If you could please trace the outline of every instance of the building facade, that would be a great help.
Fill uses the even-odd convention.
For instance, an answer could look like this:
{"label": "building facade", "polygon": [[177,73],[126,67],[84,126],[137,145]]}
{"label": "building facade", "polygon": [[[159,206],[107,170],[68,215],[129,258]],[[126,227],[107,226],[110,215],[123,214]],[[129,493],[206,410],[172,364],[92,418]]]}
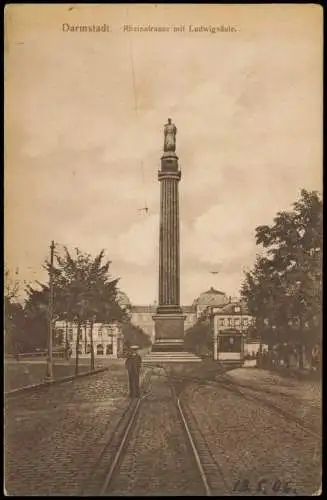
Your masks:
{"label": "building facade", "polygon": [[[237,328],[238,322],[238,317],[234,312],[230,312],[230,306],[231,298],[224,293],[211,287],[210,289],[202,293],[194,300],[192,305],[188,305],[182,306],[183,315],[185,316],[184,327],[184,333],[193,326],[205,311],[212,311],[216,309],[221,311],[215,315],[219,320],[219,326],[226,327]],[[108,324],[95,323],[93,326],[93,343],[95,356],[102,357],[110,357],[115,358],[119,356],[123,348],[123,341],[122,328],[118,323]],[[119,291],[117,299],[120,305],[126,312],[132,324],[141,328],[148,337],[152,344],[155,340],[155,323],[154,319],[157,309],[157,304],[132,306],[128,297],[124,292]],[[76,357],[77,324],[64,321],[56,321],[54,335],[55,341],[55,345],[64,347],[66,344],[66,339],[71,348],[72,356]],[[90,340],[90,324],[81,327],[79,346],[79,356],[84,357],[90,356],[91,345]],[[243,316],[242,320],[246,329],[247,326],[247,317],[243,309]],[[218,323],[218,319],[214,320]]]}
{"label": "building facade", "polygon": [[131,322],[136,326],[139,326],[150,339],[153,344],[155,337],[155,324],[153,318],[156,312],[156,305],[149,305],[147,306],[132,306],[130,313]]}
{"label": "building facade", "polygon": [[211,287],[210,289],[200,294],[198,298],[193,301],[193,307],[196,313],[196,320],[199,319],[202,314],[209,308],[216,307],[220,307],[225,305],[229,303],[230,298],[224,293]]}
{"label": "building facade", "polygon": [[[211,287],[210,289],[200,294],[199,297],[194,300],[192,305],[181,306],[185,318],[184,325],[184,333],[191,327],[193,326],[207,308],[209,307],[226,305],[230,299],[226,294]],[[153,316],[155,315],[157,308],[156,304],[144,306],[145,305],[140,305],[130,306],[130,315],[131,321],[135,326],[139,326],[150,338],[151,342],[153,342],[155,337],[155,328]],[[129,303],[127,295],[124,302]]]}
{"label": "building facade", "polygon": [[[92,332],[94,352],[95,357],[117,358],[121,354],[123,347],[123,339],[121,330],[121,326],[117,323],[110,324],[94,323]],[[54,330],[55,344],[58,346],[66,346],[66,340],[71,349],[71,353],[72,357],[76,357],[77,328],[77,324],[64,321],[56,321]],[[87,324],[82,326],[80,331],[79,346],[78,352],[80,357],[89,357],[91,352],[91,324]]]}
{"label": "building facade", "polygon": [[214,307],[210,309],[214,344],[214,359],[218,360],[218,352],[219,336],[220,332],[228,330],[237,330],[242,333],[244,333],[244,350],[246,345],[246,336],[248,329],[254,325],[255,321],[254,317],[250,315],[247,306],[243,301],[231,300],[226,304],[219,307]]}

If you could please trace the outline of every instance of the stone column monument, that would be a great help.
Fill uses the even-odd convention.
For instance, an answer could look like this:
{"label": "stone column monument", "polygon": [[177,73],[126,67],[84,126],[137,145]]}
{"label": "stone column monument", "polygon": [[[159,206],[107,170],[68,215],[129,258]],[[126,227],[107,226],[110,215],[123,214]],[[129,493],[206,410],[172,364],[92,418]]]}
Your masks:
{"label": "stone column monument", "polygon": [[180,306],[180,285],[179,222],[179,205],[178,184],[181,178],[176,152],[176,139],[177,129],[169,118],[167,123],[164,127],[164,151],[161,160],[161,168],[158,173],[158,179],[161,184],[160,203],[160,224],[159,247],[159,301],[156,314],[153,318],[155,322],[155,341],[151,351],[181,351],[184,347],[184,323],[185,317]]}

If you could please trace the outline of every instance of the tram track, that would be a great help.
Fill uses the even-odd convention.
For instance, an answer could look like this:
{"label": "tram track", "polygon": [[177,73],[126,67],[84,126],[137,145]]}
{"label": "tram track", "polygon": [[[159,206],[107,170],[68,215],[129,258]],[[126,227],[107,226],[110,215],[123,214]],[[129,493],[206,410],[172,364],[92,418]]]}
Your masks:
{"label": "tram track", "polygon": [[[88,485],[83,490],[82,496],[99,496],[151,494],[154,488],[156,494],[166,494],[165,487],[175,488],[175,493],[182,491],[189,477],[202,495],[211,496],[218,494],[231,495],[231,486],[224,478],[223,466],[213,454],[199,423],[185,396],[186,382],[162,366],[150,369],[144,378],[140,398],[132,401],[121,418],[108,443],[104,435],[104,448],[94,470],[94,477],[87,480]],[[176,467],[181,466],[177,462],[185,462],[183,469],[184,478],[167,476],[166,484],[161,476],[167,474],[167,464],[164,450],[162,467],[152,467],[150,455],[159,451],[153,441],[160,430],[160,422],[156,423],[156,417],[150,415],[157,404],[162,404],[172,422],[166,426],[174,427],[178,435],[178,440],[188,452],[184,452],[178,459],[173,448],[168,449],[168,461],[172,462],[176,459]],[[208,381],[205,385],[217,385],[252,403],[257,405],[269,412],[277,413],[286,420],[297,424],[302,430],[317,438],[321,437],[302,423],[299,419],[259,396],[245,394],[244,389],[221,373],[216,379]],[[161,399],[157,397],[157,391],[151,392],[151,381],[154,375],[159,375],[162,385],[164,378],[166,388]],[[176,448],[180,447],[180,443],[176,443]],[[147,438],[146,444],[144,438],[145,434]]]}
{"label": "tram track", "polygon": [[[183,415],[187,414],[188,427],[191,431],[193,441],[196,436],[196,449],[201,462],[201,468],[205,476],[208,487],[206,495],[211,496],[218,494],[227,495],[234,495],[231,485],[225,480],[223,468],[219,461],[210,450],[197,419],[196,412],[195,415],[187,401],[187,381],[176,380],[176,385],[179,390],[178,399],[178,406],[183,408]],[[206,386],[220,386],[232,393],[257,406],[271,414],[277,415],[286,421],[296,425],[302,431],[316,440],[321,440],[321,435],[315,429],[303,424],[302,420],[291,413],[284,410],[270,401],[258,395],[250,394],[243,392],[249,389],[255,391],[256,388],[242,385],[230,379],[226,374],[228,371],[222,366],[221,372],[212,379],[204,381],[200,379],[197,384],[194,376],[191,385]],[[246,470],[247,464],[240,455],[239,459],[243,464],[243,466]]]}
{"label": "tram track", "polygon": [[[160,401],[165,403],[165,407],[169,406],[169,413],[172,420],[171,426],[178,434],[178,440],[183,442],[183,448],[190,451],[180,456],[175,455],[176,451],[172,449],[170,455],[171,462],[176,461],[176,469],[182,465],[185,477],[176,479],[170,477],[171,483],[169,487],[175,487],[177,493],[189,482],[197,483],[196,489],[206,496],[213,496],[208,476],[208,471],[211,467],[211,477],[217,477],[217,466],[213,461],[212,457],[200,430],[187,405],[177,396],[173,382],[164,368],[156,369],[148,372],[143,384],[141,397],[131,403],[118,425],[113,437],[104,447],[101,458],[94,468],[95,476],[87,480],[88,486],[83,489],[83,496],[89,496],[93,494],[97,496],[111,496],[121,490],[122,486],[132,481],[132,477],[145,484],[151,474],[147,469],[147,464],[139,453],[138,437],[147,409],[141,409],[146,403],[151,404],[151,381],[154,374],[161,372],[161,377],[165,379],[166,391],[164,398]],[[151,477],[152,482],[163,481],[158,477]],[[165,475],[165,464],[163,463],[162,475]],[[180,444],[176,441],[176,449],[180,449]],[[161,476],[161,471],[157,470],[157,476]],[[149,494],[146,488],[142,494]],[[137,494],[131,489],[130,494]],[[170,467],[175,468],[174,462]],[[180,426],[176,425],[178,419]],[[154,428],[154,433],[159,432]],[[160,494],[165,494],[164,489]],[[140,478],[144,473],[144,479]],[[149,488],[152,485],[148,482]]]}
{"label": "tram track", "polygon": [[[213,496],[218,490],[220,494],[226,494],[230,493],[230,489],[225,480],[223,472],[221,467],[211,452],[205,437],[199,425],[195,416],[187,402],[182,397],[185,387],[181,390],[180,380],[170,377],[170,383],[175,400],[178,409],[179,417],[186,435],[195,460],[196,466],[203,485],[205,496]],[[178,395],[176,391],[176,384],[177,385]]]}
{"label": "tram track", "polygon": [[124,450],[126,446],[129,436],[138,414],[143,398],[146,397],[146,392],[149,386],[153,370],[146,372],[141,379],[141,397],[131,401],[121,416],[114,430],[109,429],[108,436],[105,434],[102,439],[103,444],[100,455],[83,485],[81,489],[81,496],[105,496]]}
{"label": "tram track", "polygon": [[217,376],[215,382],[225,389],[238,395],[244,399],[255,404],[264,409],[268,411],[273,412],[281,416],[286,420],[295,424],[305,432],[309,434],[316,439],[321,439],[321,435],[315,430],[306,425],[303,424],[302,420],[289,412],[283,409],[267,399],[256,394],[250,394],[243,392],[247,390],[256,391],[256,388],[248,385],[239,384],[226,377],[227,376],[223,374]]}

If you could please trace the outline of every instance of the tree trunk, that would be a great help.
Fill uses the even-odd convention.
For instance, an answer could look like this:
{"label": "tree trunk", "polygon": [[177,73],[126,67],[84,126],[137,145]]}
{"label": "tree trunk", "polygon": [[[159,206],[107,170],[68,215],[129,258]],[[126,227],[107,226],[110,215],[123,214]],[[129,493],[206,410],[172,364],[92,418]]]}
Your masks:
{"label": "tree trunk", "polygon": [[66,359],[69,359],[69,356],[68,351],[69,349],[68,344],[69,346],[68,339],[68,322],[66,319],[65,328],[65,347]]}
{"label": "tree trunk", "polygon": [[299,369],[302,370],[304,369],[304,352],[302,344],[300,344],[298,348],[299,364]]}
{"label": "tree trunk", "polygon": [[303,370],[304,366],[304,362],[303,343],[303,329],[304,331],[303,325],[303,321],[301,317],[300,319],[300,342],[298,348],[299,367],[300,370]]}
{"label": "tree trunk", "polygon": [[77,332],[76,347],[76,351],[75,370],[75,376],[79,375],[78,374],[79,368],[79,352],[80,338],[81,328],[81,324],[80,320],[78,320],[77,325]]}
{"label": "tree trunk", "polygon": [[94,350],[93,337],[93,322],[92,320],[90,327],[90,337],[91,355],[91,370],[92,372],[95,368]]}
{"label": "tree trunk", "polygon": [[84,327],[84,353],[87,354],[87,325],[85,322]]}

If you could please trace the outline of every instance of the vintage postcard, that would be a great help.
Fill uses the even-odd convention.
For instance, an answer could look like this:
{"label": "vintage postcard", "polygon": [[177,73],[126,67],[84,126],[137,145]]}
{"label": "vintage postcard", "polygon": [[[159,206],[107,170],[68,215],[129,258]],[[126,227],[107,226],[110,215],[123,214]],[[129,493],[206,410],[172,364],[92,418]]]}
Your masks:
{"label": "vintage postcard", "polygon": [[4,493],[8,496],[289,496],[320,495],[322,491],[322,210],[322,185],[323,9],[317,4],[210,5],[169,4],[8,4],[5,9],[5,183],[4,362],[5,392]]}

